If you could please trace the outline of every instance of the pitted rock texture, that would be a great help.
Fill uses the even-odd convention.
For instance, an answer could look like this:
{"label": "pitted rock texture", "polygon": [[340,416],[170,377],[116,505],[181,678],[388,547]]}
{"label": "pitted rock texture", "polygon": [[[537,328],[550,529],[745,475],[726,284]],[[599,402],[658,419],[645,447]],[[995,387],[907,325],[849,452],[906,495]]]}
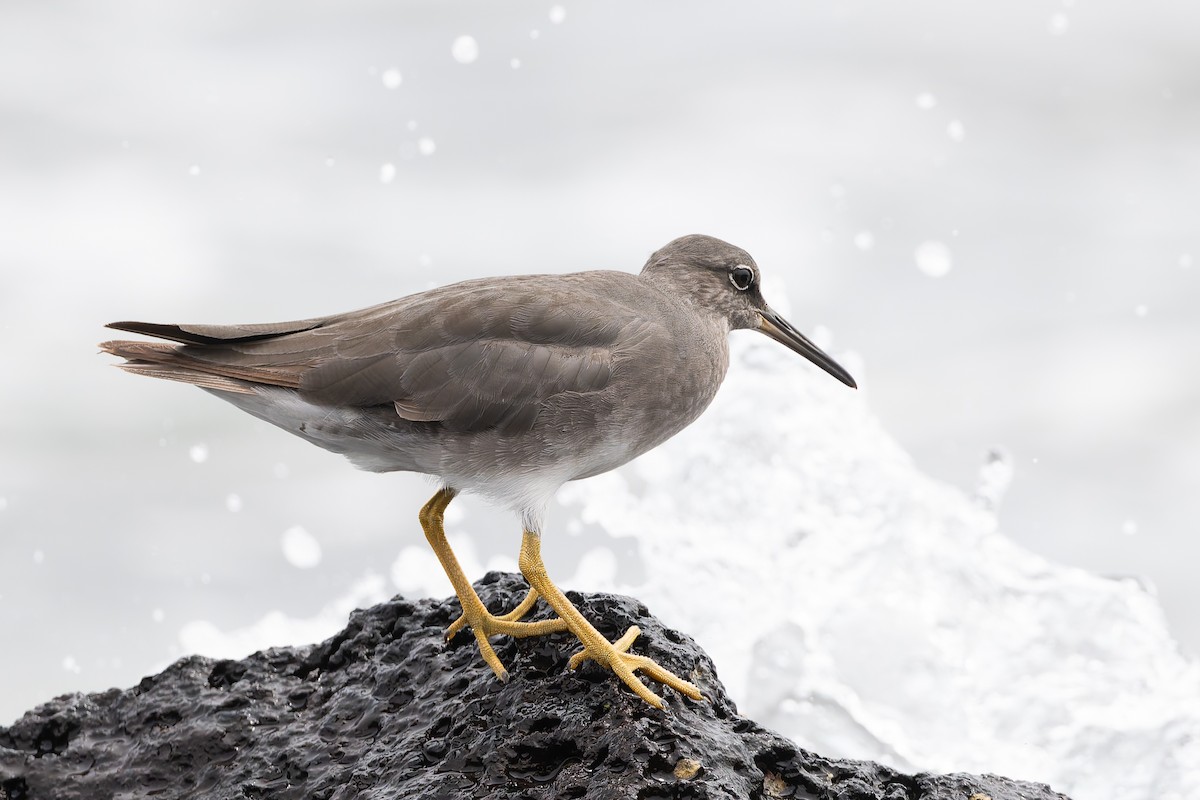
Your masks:
{"label": "pitted rock texture", "polygon": [[[886,798],[890,800],[1067,800],[1047,787],[992,776],[900,774],[874,763],[821,758],[739,716],[717,679],[711,661],[689,638],[663,626],[638,601],[624,596],[571,594],[572,599],[603,634],[613,639],[635,623],[643,630],[634,648],[701,686],[709,701],[696,703],[653,683],[667,701],[666,713],[648,707],[609,673],[590,663],[573,672],[565,667],[576,646],[570,634],[519,640],[499,636],[493,641],[512,678],[501,684],[481,660],[469,630],[446,645],[442,633],[460,609],[456,600],[391,601],[353,614],[346,629],[321,645],[269,650],[238,661],[188,657],[130,689],[58,697],[0,731],[0,800],[93,800],[97,798],[401,798],[652,799],[663,798]],[[514,607],[527,589],[520,576],[491,572],[475,587],[494,614]],[[541,603],[533,619],[549,616]]]}

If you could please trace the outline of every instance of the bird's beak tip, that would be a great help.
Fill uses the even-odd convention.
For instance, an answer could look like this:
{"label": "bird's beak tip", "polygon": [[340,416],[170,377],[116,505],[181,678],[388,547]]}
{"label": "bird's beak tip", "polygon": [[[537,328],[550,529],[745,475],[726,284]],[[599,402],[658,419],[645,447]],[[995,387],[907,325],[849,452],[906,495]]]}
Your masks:
{"label": "bird's beak tip", "polygon": [[859,385],[847,371],[780,316],[771,309],[759,313],[758,330],[773,339],[806,358],[850,388],[857,390]]}

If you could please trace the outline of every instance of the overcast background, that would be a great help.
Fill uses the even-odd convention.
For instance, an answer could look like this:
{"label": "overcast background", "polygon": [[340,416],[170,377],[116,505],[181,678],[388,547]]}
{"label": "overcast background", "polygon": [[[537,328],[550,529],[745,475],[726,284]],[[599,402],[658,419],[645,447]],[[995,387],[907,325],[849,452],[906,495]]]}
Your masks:
{"label": "overcast background", "polygon": [[[640,267],[648,253],[681,233],[706,232],[748,248],[765,271],[767,296],[790,307],[794,324],[862,357],[861,386],[884,424],[928,473],[971,490],[989,447],[1010,452],[1016,475],[1000,512],[1003,530],[1032,551],[1103,574],[1134,574],[1156,589],[1185,651],[1200,650],[1196,565],[1200,559],[1200,11],[1185,2],[816,0],[804,3],[291,2],[7,2],[0,6],[0,328],[0,725],[58,692],[130,685],[179,654],[179,627],[200,618],[225,629],[249,624],[273,609],[306,616],[370,571],[385,575],[400,545],[421,539],[415,512],[430,490],[420,476],[369,476],[194,389],[123,375],[95,352],[108,321],[249,322],[301,318],[361,307],[445,282],[490,274]],[[476,530],[477,550],[516,555],[518,523],[467,500],[463,528]],[[563,539],[550,570],[569,575],[574,557]],[[320,563],[305,570],[305,546],[317,542]]]}

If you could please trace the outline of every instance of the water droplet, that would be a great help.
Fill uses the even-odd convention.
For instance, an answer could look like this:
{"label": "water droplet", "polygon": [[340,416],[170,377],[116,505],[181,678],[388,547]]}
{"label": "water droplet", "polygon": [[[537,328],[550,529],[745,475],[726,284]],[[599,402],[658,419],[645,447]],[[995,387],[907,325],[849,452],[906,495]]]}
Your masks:
{"label": "water droplet", "polygon": [[979,473],[975,495],[976,502],[986,508],[994,511],[998,509],[1004,496],[1012,482],[1014,470],[1013,460],[1008,451],[1000,447],[992,447],[986,453]]}
{"label": "water droplet", "polygon": [[1144,304],[1139,304],[1134,308],[1134,312],[1137,317],[1141,318],[1145,317],[1148,313],[1148,307]]}
{"label": "water droplet", "polygon": [[554,24],[560,24],[565,20],[566,14],[565,8],[561,5],[553,5],[549,11],[549,19]]}
{"label": "water droplet", "polygon": [[191,446],[188,452],[189,457],[193,462],[198,464],[203,463],[209,458],[209,449],[204,443],[199,443]]}
{"label": "water droplet", "polygon": [[200,175],[200,169],[199,165],[194,164],[189,167],[188,171],[189,175],[194,177]]}
{"label": "water droplet", "polygon": [[436,150],[436,143],[431,137],[422,137],[417,141],[418,150],[422,156],[431,156]]}
{"label": "water droplet", "polygon": [[513,69],[519,69],[521,65],[520,59],[516,58],[512,58],[510,61],[510,67]]}
{"label": "water droplet", "polygon": [[862,230],[855,234],[853,242],[859,250],[867,251],[872,249],[874,244],[874,236],[870,231]]}
{"label": "water droplet", "polygon": [[235,513],[243,509],[243,502],[239,495],[235,493],[229,493],[225,500],[225,504],[228,511]]}
{"label": "water droplet", "polygon": [[470,64],[477,60],[479,53],[478,43],[474,37],[467,35],[463,35],[456,38],[453,43],[451,51],[453,57],[458,63],[465,64]]}
{"label": "water droplet", "polygon": [[936,98],[931,92],[922,92],[916,96],[915,101],[918,108],[922,110],[929,110],[933,108],[938,104]]}
{"label": "water droplet", "polygon": [[294,526],[283,532],[281,539],[281,545],[285,559],[293,566],[302,569],[307,569],[317,566],[322,558],[322,551],[319,543],[315,537],[300,526]]}
{"label": "water droplet", "polygon": [[200,582],[202,585],[206,585],[210,584],[212,579],[210,573],[202,573],[200,576]]}
{"label": "water droplet", "polygon": [[81,666],[73,656],[69,655],[62,659],[62,668],[66,671],[78,674],[81,672]]}
{"label": "water droplet", "polygon": [[1179,256],[1178,263],[1182,269],[1190,269],[1193,263],[1193,259],[1190,253],[1184,253]]}
{"label": "water droplet", "polygon": [[380,182],[386,184],[390,183],[394,180],[396,173],[396,169],[393,163],[386,163],[381,166],[379,176]]}
{"label": "water droplet", "polygon": [[963,123],[957,119],[951,121],[947,126],[947,134],[952,141],[959,142],[963,141],[965,137],[965,129]]}
{"label": "water droplet", "polygon": [[1057,36],[1065,34],[1069,27],[1069,19],[1064,12],[1058,12],[1052,15],[1048,23],[1048,29],[1051,34]]}
{"label": "water droplet", "polygon": [[540,31],[537,29],[532,29],[529,35],[532,40],[537,40],[540,35]]}
{"label": "water droplet", "polygon": [[165,618],[165,612],[160,608],[156,608],[152,610],[151,617],[154,622],[159,623],[163,622]]}
{"label": "water droplet", "polygon": [[418,126],[417,120],[409,120],[406,127],[410,131],[415,131]]}
{"label": "water droplet", "polygon": [[830,188],[830,193],[833,198],[838,199],[844,198],[846,194],[846,190],[844,186],[840,184],[833,184]]}
{"label": "water droplet", "polygon": [[325,166],[331,168],[335,165],[335,160],[331,157],[325,159]]}
{"label": "water droplet", "polygon": [[32,555],[33,561],[34,563],[39,565],[43,563],[45,559],[45,555],[43,551],[39,549],[34,551]]}
{"label": "water droplet", "polygon": [[1121,529],[1123,534],[1129,536],[1137,535],[1138,530],[1138,526],[1136,521],[1132,519],[1127,519],[1122,524]]}
{"label": "water droplet", "polygon": [[384,87],[390,90],[397,89],[402,83],[402,74],[397,68],[389,68],[382,73],[381,79]]}
{"label": "water droplet", "polygon": [[418,258],[419,265],[423,268],[430,268],[433,264],[433,257],[427,253],[421,253]]}
{"label": "water droplet", "polygon": [[913,253],[918,268],[921,272],[930,277],[941,277],[947,274],[952,268],[952,257],[950,249],[942,242],[934,240],[929,240],[920,244]]}

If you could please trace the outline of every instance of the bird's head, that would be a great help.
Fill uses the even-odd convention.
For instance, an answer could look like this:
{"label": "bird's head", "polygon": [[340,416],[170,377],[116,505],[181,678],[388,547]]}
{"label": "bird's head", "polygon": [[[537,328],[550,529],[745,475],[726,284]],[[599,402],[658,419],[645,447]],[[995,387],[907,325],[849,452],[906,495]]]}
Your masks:
{"label": "bird's head", "polygon": [[808,359],[846,385],[858,388],[850,374],[770,307],[763,298],[760,289],[760,271],[753,258],[745,251],[719,239],[703,235],[689,235],[674,240],[651,255],[641,274],[654,282],[669,284],[671,292],[680,294],[696,304],[726,319],[732,329],[751,329],[758,330]]}

